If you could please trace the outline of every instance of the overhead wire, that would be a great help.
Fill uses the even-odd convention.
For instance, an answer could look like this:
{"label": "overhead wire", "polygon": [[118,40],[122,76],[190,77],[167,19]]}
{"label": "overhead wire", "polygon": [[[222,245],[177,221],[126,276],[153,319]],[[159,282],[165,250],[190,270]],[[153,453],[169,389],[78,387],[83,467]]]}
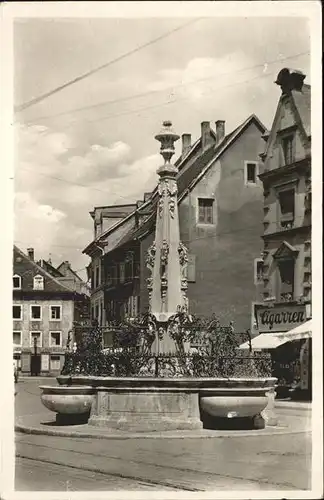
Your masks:
{"label": "overhead wire", "polygon": [[[60,128],[61,132],[69,129],[78,123],[90,124],[130,115],[137,114],[139,115],[144,112],[166,106],[169,106],[181,102],[190,100],[191,96],[183,96],[181,97],[176,97],[172,100],[127,111],[108,115],[93,119],[77,119]],[[217,90],[230,88],[263,78],[273,77],[272,73],[263,73],[247,79],[220,86],[217,86],[210,90],[201,93],[202,96],[210,96]],[[282,61],[308,54],[308,52],[307,52],[281,59],[278,61]],[[39,133],[45,136],[51,134],[51,129],[47,128]],[[275,62],[269,63],[260,64],[259,67],[263,67],[267,64],[274,64]],[[236,71],[229,74],[236,74]]]}
{"label": "overhead wire", "polygon": [[127,102],[131,100],[152,95],[160,94],[161,93],[199,83],[230,75],[252,70],[261,67],[267,67],[270,65],[283,61],[309,54],[309,52],[304,52],[273,60],[266,63],[262,63],[248,67],[242,68],[234,72],[219,73],[219,74],[192,80],[188,82],[170,86],[161,89],[148,91],[116,99],[101,102],[94,104],[72,109],[51,115],[47,115],[34,118],[24,123],[26,125],[36,123],[40,120],[44,120],[56,118],[79,112],[104,106],[123,102]]}
{"label": "overhead wire", "polygon": [[174,29],[167,32],[123,54],[83,74],[76,77],[53,89],[41,95],[15,107],[15,112],[20,112],[46,99],[68,87],[87,78],[92,75],[122,60],[151,45],[156,43],[161,40],[169,36],[202,19],[202,17],[198,18],[192,19],[191,20]]}

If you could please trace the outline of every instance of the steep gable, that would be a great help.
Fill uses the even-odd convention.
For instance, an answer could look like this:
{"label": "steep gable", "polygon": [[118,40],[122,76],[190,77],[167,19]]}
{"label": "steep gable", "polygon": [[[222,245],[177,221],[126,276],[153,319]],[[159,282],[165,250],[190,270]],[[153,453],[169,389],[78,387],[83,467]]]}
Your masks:
{"label": "steep gable", "polygon": [[298,253],[298,250],[293,246],[286,241],[283,241],[279,247],[273,255],[274,260],[275,259],[283,259],[295,257]]}
{"label": "steep gable", "polygon": [[71,293],[70,289],[62,285],[56,278],[52,276],[34,261],[30,260],[28,256],[23,253],[18,247],[14,246],[13,253],[13,270],[14,274],[19,275],[22,281],[21,286],[21,291],[33,291],[33,280],[36,275],[41,275],[44,279],[44,292],[48,292]]}

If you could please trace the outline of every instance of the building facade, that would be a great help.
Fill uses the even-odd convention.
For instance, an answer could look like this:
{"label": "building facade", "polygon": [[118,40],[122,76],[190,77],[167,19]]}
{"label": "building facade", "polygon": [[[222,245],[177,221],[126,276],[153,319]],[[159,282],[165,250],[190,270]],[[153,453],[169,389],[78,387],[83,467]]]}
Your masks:
{"label": "building facade", "polygon": [[67,287],[59,281],[59,278],[52,275],[34,260],[34,249],[28,249],[28,256],[15,246],[13,252],[13,336],[14,362],[23,375],[59,375],[64,362],[64,354],[69,336],[74,322],[82,320],[89,298]]}
{"label": "building facade", "polygon": [[[312,291],[311,268],[311,130],[310,126],[311,88],[304,83],[305,75],[295,70],[283,69],[278,75],[276,83],[282,89],[275,116],[262,158],[264,172],[259,176],[263,186],[264,195],[263,242],[264,240],[263,258],[260,264],[261,273],[258,287],[259,293],[259,301],[255,306],[255,317],[258,333],[286,332],[303,323],[311,317]],[[273,355],[284,359],[288,362],[294,358],[304,342],[300,341],[297,346],[295,342],[290,342],[274,350]],[[309,381],[305,380],[303,385],[309,385]]]}
{"label": "building facade", "polygon": [[[262,250],[262,242],[260,235],[263,217],[263,188],[258,176],[260,172],[259,155],[264,148],[264,142],[267,137],[266,129],[256,116],[252,115],[230,133],[225,134],[225,122],[219,119],[214,130],[208,121],[201,124],[201,136],[192,145],[190,134],[182,134],[182,153],[175,163],[179,170],[177,178],[180,237],[189,250],[188,277],[188,289],[189,309],[192,314],[209,315],[214,311],[224,323],[233,320],[238,331],[251,328],[251,303],[257,300],[253,270]],[[96,264],[95,251],[99,257],[98,246],[104,247],[101,259],[102,293],[105,322],[148,310],[148,298],[147,281],[149,274],[146,264],[147,250],[153,241],[158,197],[157,188],[151,194],[146,193],[143,200],[137,202],[124,217],[95,238],[84,252],[90,256],[92,269]],[[93,286],[91,301],[96,300],[98,287]],[[94,317],[101,317],[98,308],[94,313]]]}

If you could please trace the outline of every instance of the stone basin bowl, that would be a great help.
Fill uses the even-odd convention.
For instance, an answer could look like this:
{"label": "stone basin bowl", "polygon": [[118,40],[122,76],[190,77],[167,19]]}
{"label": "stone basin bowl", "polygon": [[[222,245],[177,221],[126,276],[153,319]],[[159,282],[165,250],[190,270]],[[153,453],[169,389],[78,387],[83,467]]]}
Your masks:
{"label": "stone basin bowl", "polygon": [[200,409],[211,417],[222,418],[252,418],[260,414],[266,407],[268,403],[268,394],[269,388],[255,388],[251,387],[247,388],[234,387],[229,389],[223,388],[202,390],[200,394]]}
{"label": "stone basin bowl", "polygon": [[42,391],[41,400],[44,406],[48,409],[60,415],[82,415],[90,413],[94,395],[94,389],[90,386],[65,386],[61,385],[59,386],[39,386]]}

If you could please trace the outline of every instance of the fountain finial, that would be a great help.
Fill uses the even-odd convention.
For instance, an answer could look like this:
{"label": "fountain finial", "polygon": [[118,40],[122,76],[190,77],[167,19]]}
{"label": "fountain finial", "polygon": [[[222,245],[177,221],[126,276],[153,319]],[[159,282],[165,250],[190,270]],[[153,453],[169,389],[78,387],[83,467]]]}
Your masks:
{"label": "fountain finial", "polygon": [[155,138],[157,140],[161,143],[160,154],[164,157],[165,164],[169,164],[171,159],[175,152],[174,143],[181,137],[176,134],[172,128],[172,123],[170,120],[166,120],[163,122],[163,126],[159,134],[156,135]]}

